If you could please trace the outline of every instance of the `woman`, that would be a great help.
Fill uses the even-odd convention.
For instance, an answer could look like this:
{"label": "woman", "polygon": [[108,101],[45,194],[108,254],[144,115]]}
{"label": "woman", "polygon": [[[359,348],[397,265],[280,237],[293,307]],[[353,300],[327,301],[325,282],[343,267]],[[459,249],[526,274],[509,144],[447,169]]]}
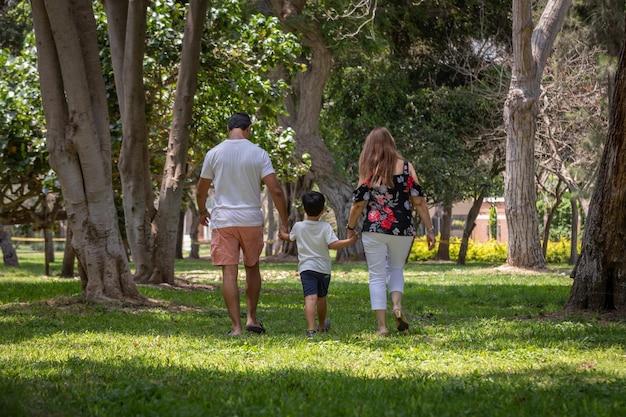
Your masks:
{"label": "woman", "polygon": [[348,237],[355,233],[356,224],[364,209],[366,214],[362,230],[362,240],[369,272],[369,282],[371,306],[377,321],[377,334],[387,335],[386,317],[387,295],[387,286],[392,303],[393,313],[397,329],[402,332],[408,331],[409,324],[402,310],[402,298],[404,290],[404,265],[409,254],[416,231],[411,210],[411,203],[427,228],[427,240],[429,249],[434,248],[436,240],[432,223],[422,188],[418,183],[414,168],[397,151],[395,140],[386,128],[380,127],[371,131],[365,141],[359,160],[359,183],[353,195],[353,200],[347,225]]}

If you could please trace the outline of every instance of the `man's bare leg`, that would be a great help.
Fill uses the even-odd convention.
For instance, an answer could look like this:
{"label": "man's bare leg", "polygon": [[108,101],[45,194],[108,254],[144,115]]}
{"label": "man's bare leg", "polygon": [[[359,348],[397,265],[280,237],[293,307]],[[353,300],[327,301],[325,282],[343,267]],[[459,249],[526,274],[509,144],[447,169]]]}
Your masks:
{"label": "man's bare leg", "polygon": [[232,324],[232,330],[230,334],[234,335],[238,335],[242,334],[242,327],[240,313],[240,304],[239,291],[237,282],[238,276],[238,265],[226,265],[222,267],[222,280],[223,278],[222,291],[223,296]]}
{"label": "man's bare leg", "polygon": [[257,307],[260,295],[261,285],[261,276],[258,262],[252,267],[245,266],[246,278],[246,290],[247,312],[247,326],[259,326],[260,324],[257,319]]}

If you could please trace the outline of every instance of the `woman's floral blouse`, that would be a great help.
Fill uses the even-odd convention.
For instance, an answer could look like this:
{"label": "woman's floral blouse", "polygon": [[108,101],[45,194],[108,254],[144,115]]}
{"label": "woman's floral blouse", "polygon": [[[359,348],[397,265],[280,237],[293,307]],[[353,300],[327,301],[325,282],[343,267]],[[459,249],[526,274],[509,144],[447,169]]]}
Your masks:
{"label": "woman's floral blouse", "polygon": [[410,175],[407,162],[405,160],[403,174],[394,175],[394,187],[390,189],[384,185],[371,189],[369,179],[354,191],[352,201],[356,202],[367,201],[366,210],[366,217],[363,224],[362,232],[372,232],[389,234],[401,236],[416,236],[416,231],[411,210],[410,196],[425,196],[422,188]]}

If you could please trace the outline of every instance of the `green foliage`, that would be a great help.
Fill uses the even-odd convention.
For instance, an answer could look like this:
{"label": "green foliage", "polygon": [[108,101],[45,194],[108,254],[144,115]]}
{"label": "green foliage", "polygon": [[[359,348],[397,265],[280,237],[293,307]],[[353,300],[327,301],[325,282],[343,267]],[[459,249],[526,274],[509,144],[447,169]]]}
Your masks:
{"label": "green foliage", "polygon": [[[295,35],[284,33],[277,18],[251,12],[249,2],[238,0],[231,0],[212,5],[209,11],[206,32],[203,38],[201,62],[192,127],[192,145],[190,157],[194,165],[200,164],[208,148],[220,142],[226,133],[226,123],[229,116],[238,111],[244,111],[256,117],[251,140],[258,143],[269,152],[275,167],[285,167],[279,171],[288,177],[301,169],[300,157],[292,154],[295,144],[287,146],[287,141],[293,141],[293,133],[288,131],[282,132],[278,127],[277,117],[285,113],[283,98],[289,88],[284,79],[272,77],[271,73],[279,69],[288,74],[302,70],[302,66],[296,63],[296,58],[300,53],[300,46]],[[277,143],[281,144],[278,149],[271,148]]]}
{"label": "green foliage", "polygon": [[[269,332],[263,336],[226,337],[229,322],[220,290],[220,270],[205,260],[177,260],[177,275],[196,285],[183,288],[143,286],[139,290],[154,302],[145,306],[80,304],[73,296],[80,293],[80,280],[45,277],[19,269],[0,268],[0,414],[8,416],[201,416],[358,416],[454,416],[529,417],[554,415],[620,417],[625,407],[626,373],[623,358],[623,338],[626,322],[597,315],[562,314],[572,281],[561,269],[542,273],[515,274],[498,271],[485,264],[466,266],[409,262],[405,269],[406,284],[402,307],[410,323],[411,335],[398,335],[389,316],[390,337],[375,336],[376,321],[369,307],[368,273],[365,264],[335,264],[328,300],[332,331],[307,340],[302,295],[296,263],[262,264],[264,280],[259,315]],[[20,253],[20,263],[30,268],[43,260]]]}
{"label": "green foliage", "polygon": [[497,125],[494,115],[501,113],[496,104],[487,97],[479,95],[466,88],[441,88],[436,90],[423,89],[410,96],[410,100],[407,104],[409,115],[396,129],[396,136],[405,139],[398,141],[398,147],[405,156],[414,162],[417,173],[429,197],[436,202],[446,204],[475,196],[482,187],[490,188],[494,180],[491,155],[501,144],[498,140],[487,143],[475,139],[482,132]]}
{"label": "green foliage", "polygon": [[19,55],[24,46],[25,39],[31,31],[32,23],[30,12],[30,2],[23,0],[5,0],[0,3],[0,49],[8,49],[12,55]]}
{"label": "green foliage", "polygon": [[[570,192],[565,192],[558,206],[550,227],[549,240],[553,242],[557,242],[563,239],[570,240],[571,238],[571,222],[572,218],[570,196]],[[547,201],[541,196],[537,201],[537,207],[539,219],[544,218],[547,211],[551,209],[552,201]],[[544,225],[542,222],[540,225],[540,233],[543,233]]]}
{"label": "green foliage", "polygon": [[46,193],[59,193],[59,187],[55,176],[48,163],[48,154],[45,141],[45,122],[39,94],[39,83],[33,34],[25,39],[25,49],[17,56],[12,55],[7,49],[0,49],[0,66],[3,72],[0,82],[0,188],[3,199],[1,214],[9,222],[17,224],[30,220],[34,212],[42,213]]}
{"label": "green foliage", "polygon": [[311,166],[310,155],[306,153],[299,156],[295,154],[295,132],[290,128],[285,129],[277,128],[273,131],[269,129],[273,126],[267,126],[267,120],[259,120],[254,123],[255,130],[259,127],[259,133],[255,134],[256,140],[260,146],[267,151],[273,163],[278,178],[286,182],[295,182],[297,178],[303,176],[309,171]]}
{"label": "green foliage", "polygon": [[405,1],[389,0],[381,3],[378,9],[377,20],[379,31],[388,41],[392,59],[398,62],[403,70],[410,73],[410,77],[415,83],[414,89],[427,87],[436,88],[440,86],[467,86],[471,71],[461,71],[455,65],[460,62],[468,66],[464,69],[483,67],[476,64],[485,59],[489,61],[488,65],[501,66],[493,61],[499,58],[494,54],[488,53],[481,57],[479,54],[494,47],[506,47],[510,46],[511,10],[511,3],[498,0],[452,0],[422,1],[409,7]]}
{"label": "green foliage", "polygon": [[[398,70],[390,62],[383,60],[371,60],[368,64],[335,68],[326,86],[324,105],[320,122],[320,134],[328,148],[333,150],[333,155],[337,163],[337,169],[346,173],[347,177],[358,178],[358,161],[363,142],[368,133],[375,127],[384,126],[390,128],[393,136],[397,135],[396,127],[406,119],[407,95],[409,84],[406,73]],[[397,136],[396,140],[406,140],[401,136]]]}

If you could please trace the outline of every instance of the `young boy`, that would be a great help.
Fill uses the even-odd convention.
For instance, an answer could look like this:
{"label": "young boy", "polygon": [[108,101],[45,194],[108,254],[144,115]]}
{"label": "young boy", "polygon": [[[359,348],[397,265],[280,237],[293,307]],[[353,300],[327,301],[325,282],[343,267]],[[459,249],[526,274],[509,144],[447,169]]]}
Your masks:
{"label": "young boy", "polygon": [[[331,277],[331,260],[329,249],[337,250],[357,242],[358,235],[354,234],[351,238],[339,240],[333,230],[330,224],[319,220],[324,213],[325,203],[325,198],[320,192],[308,192],[301,198],[305,213],[305,220],[295,223],[289,233],[280,230],[279,237],[283,240],[296,242],[299,262],[298,266],[305,300],[305,316],[308,324],[307,337],[312,337],[318,332],[328,332],[330,325],[330,320],[326,319],[327,305],[327,295]],[[316,309],[319,326],[315,327],[315,317]]]}

